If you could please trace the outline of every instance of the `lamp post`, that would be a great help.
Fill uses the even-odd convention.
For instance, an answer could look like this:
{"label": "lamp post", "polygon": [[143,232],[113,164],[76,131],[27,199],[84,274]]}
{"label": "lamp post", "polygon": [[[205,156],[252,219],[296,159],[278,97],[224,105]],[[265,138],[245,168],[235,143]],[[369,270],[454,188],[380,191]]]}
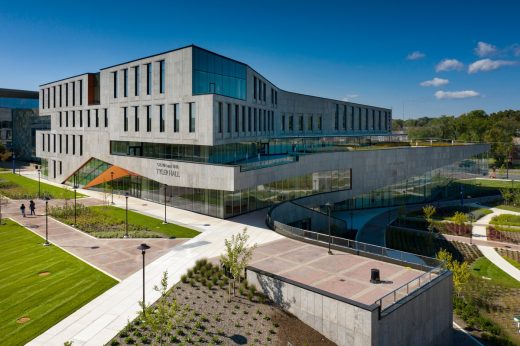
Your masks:
{"label": "lamp post", "polygon": [[41,178],[40,180],[41,174],[41,170],[37,165],[38,179],[38,198],[41,199]]}
{"label": "lamp post", "polygon": [[143,282],[143,287],[142,285],[143,293],[142,305],[143,309],[143,314],[144,316],[146,307],[145,302],[145,256],[146,250],[150,249],[150,245],[149,247],[146,243],[142,243],[141,245],[136,248],[141,251],[142,255],[142,263],[143,269],[142,267],[143,274],[143,278],[142,276]]}
{"label": "lamp post", "polygon": [[46,246],[50,246],[50,244],[48,240],[48,205],[49,197],[46,196],[45,199],[45,237],[45,243],[42,245]]}
{"label": "lamp post", "polygon": [[166,198],[167,184],[164,184],[164,219],[163,224],[167,224],[167,205]]}
{"label": "lamp post", "polygon": [[74,192],[74,225],[72,226],[76,226],[77,222],[77,207],[76,209],[77,203],[77,191],[78,185],[76,181],[76,176],[74,176],[74,186],[73,184]]}
{"label": "lamp post", "polygon": [[113,186],[114,172],[112,171],[110,172],[111,176],[111,203],[112,205],[114,204],[113,193],[114,195],[113,190]]}
{"label": "lamp post", "polygon": [[[128,229],[128,199],[129,195],[128,192],[125,192],[126,205],[125,220],[125,234],[124,238],[129,238]],[[143,255],[144,257],[144,254]]]}
{"label": "lamp post", "polygon": [[333,254],[331,250],[331,223],[330,225],[331,217],[331,207],[332,207],[331,203],[328,202],[324,205],[327,207],[328,211],[328,241],[328,254],[331,255]]}

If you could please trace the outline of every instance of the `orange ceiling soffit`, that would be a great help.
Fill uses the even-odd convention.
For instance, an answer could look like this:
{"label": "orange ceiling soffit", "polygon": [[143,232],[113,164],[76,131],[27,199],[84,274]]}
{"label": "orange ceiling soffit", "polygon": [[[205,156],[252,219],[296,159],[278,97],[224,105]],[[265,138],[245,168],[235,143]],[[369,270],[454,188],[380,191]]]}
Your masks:
{"label": "orange ceiling soffit", "polygon": [[136,176],[138,175],[127,170],[117,166],[112,166],[106,170],[99,175],[84,186],[85,189],[101,184],[127,176]]}

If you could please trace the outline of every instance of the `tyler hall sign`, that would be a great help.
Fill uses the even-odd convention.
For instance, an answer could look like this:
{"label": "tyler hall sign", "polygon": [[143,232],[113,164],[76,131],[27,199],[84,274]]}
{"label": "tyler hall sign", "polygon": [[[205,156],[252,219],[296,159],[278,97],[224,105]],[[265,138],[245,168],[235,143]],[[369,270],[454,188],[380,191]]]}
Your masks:
{"label": "tyler hall sign", "polygon": [[156,173],[159,175],[170,176],[179,178],[180,176],[179,167],[177,164],[169,163],[158,162],[157,165],[156,169]]}

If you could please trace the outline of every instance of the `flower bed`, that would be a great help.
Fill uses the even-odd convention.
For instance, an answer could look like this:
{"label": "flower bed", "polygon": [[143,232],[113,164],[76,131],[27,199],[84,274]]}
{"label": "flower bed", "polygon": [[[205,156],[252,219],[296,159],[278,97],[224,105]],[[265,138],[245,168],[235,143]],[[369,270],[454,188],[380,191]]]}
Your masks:
{"label": "flower bed", "polygon": [[516,244],[520,244],[520,232],[516,231],[508,231],[506,227],[494,226],[491,225],[487,227],[487,237],[489,240],[493,240],[502,242],[506,242]]}
{"label": "flower bed", "polygon": [[160,300],[147,310],[147,314],[158,314],[161,306],[176,306],[178,311],[165,332],[161,334],[154,331],[151,325],[143,321],[142,315],[129,323],[108,345],[156,344],[169,345],[198,345],[202,344],[225,345],[247,344],[264,345],[285,345],[289,342],[294,345],[335,345],[322,335],[293,316],[279,309],[263,295],[243,282],[237,289],[237,296],[230,295],[228,289],[229,281],[221,269],[205,260],[199,260],[195,267],[182,276],[180,282],[164,295]]}

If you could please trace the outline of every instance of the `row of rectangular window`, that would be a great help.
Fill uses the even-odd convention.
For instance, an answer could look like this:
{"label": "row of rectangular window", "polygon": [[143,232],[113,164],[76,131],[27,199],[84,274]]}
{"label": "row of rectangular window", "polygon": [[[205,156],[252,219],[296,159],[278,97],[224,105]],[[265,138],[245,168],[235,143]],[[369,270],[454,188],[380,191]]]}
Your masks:
{"label": "row of rectangular window", "polygon": [[[227,123],[226,132],[231,133],[233,128],[235,133],[244,132],[270,132],[274,131],[274,111],[243,106],[235,104],[226,103]],[[218,133],[224,133],[224,103],[220,102],[218,104]]]}
{"label": "row of rectangular window", "polygon": [[340,115],[342,118],[342,130],[354,130],[356,126],[356,118],[357,120],[357,130],[389,130],[389,112],[379,110],[343,105],[340,110],[340,104],[335,105],[334,127],[335,131],[340,129]]}
{"label": "row of rectangular window", "polygon": [[[71,150],[71,154],[76,156],[76,137],[78,137],[78,153],[81,157],[83,154],[83,135],[72,135],[52,134],[52,152],[62,154],[64,149],[65,154],[69,154],[69,138],[70,136],[72,141]],[[51,152],[51,134],[42,133],[42,151]],[[63,138],[65,138],[65,145],[63,145]]]}
{"label": "row of rectangular window", "polygon": [[[77,123],[79,128],[84,127],[83,113],[82,109],[77,111],[66,111],[58,113],[58,119],[59,127],[69,127],[69,123],[74,129]],[[86,110],[86,127],[100,127],[100,109],[96,109],[94,110]],[[103,113],[104,127],[108,127],[108,111],[106,108],[101,110]]]}
{"label": "row of rectangular window", "polygon": [[[152,63],[148,63],[143,65],[145,69],[146,75],[146,95],[152,95],[153,86]],[[162,94],[165,92],[166,79],[165,72],[165,59],[160,61],[156,62],[158,66],[159,70],[159,93]],[[140,66],[138,65],[130,68],[133,70],[134,86],[134,90],[133,96],[140,96]],[[128,68],[126,68],[122,70],[123,72],[123,97],[129,97],[129,82]],[[118,71],[112,72],[113,92],[113,98],[118,98]]]}
{"label": "row of rectangular window", "polygon": [[[71,106],[83,105],[83,80],[79,80],[61,84],[56,86],[45,88],[41,90],[41,97],[42,109],[47,109],[59,107],[69,107],[69,100],[71,101]],[[76,85],[78,85],[79,95],[78,102],[76,105]],[[70,90],[71,97],[69,98],[69,92]],[[52,99],[50,98],[52,93]]]}
{"label": "row of rectangular window", "polygon": [[[152,106],[148,105],[143,107],[145,108],[146,120],[146,132],[151,132],[152,128],[153,108],[156,107],[158,112],[159,132],[165,132],[166,130],[167,113],[165,105]],[[123,121],[123,128],[124,132],[129,132],[129,112],[128,108],[133,108],[134,131],[139,133],[140,129],[139,106],[135,106],[131,107],[122,107]],[[188,129],[190,133],[194,133],[196,130],[196,105],[193,101],[187,104],[188,108]],[[171,105],[171,112],[173,120],[173,132],[178,133],[180,130],[180,119],[181,115],[179,102]]]}

